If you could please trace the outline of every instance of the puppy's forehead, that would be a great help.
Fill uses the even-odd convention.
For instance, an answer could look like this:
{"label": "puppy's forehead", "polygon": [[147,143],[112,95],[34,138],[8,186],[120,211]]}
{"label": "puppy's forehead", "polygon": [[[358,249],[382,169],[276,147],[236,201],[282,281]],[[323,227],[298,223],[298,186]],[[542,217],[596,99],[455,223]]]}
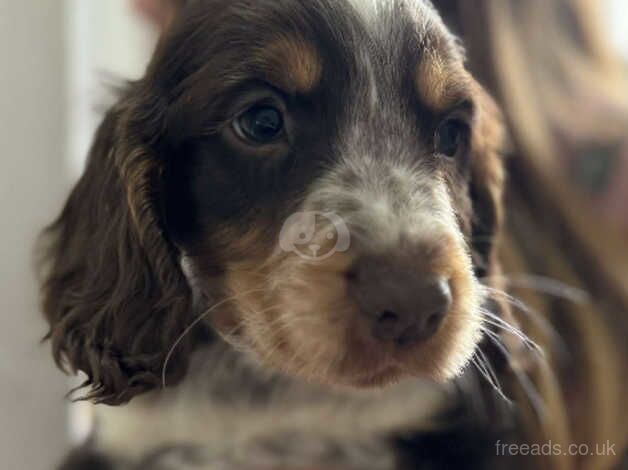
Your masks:
{"label": "puppy's forehead", "polygon": [[[339,53],[348,61],[364,59],[365,55],[379,54],[388,57],[388,65],[394,67],[418,61],[422,52],[429,50],[432,54],[455,55],[458,51],[451,46],[454,42],[429,0],[258,0],[254,2],[246,0],[228,0],[220,9],[217,4],[224,3],[211,0],[203,0],[205,17],[211,22],[220,22],[207,27],[222,38],[213,37],[223,47],[238,44],[244,54],[234,58],[241,62],[251,58],[272,71],[294,69],[299,87],[312,86],[321,75],[321,65],[330,66],[329,61],[322,60],[327,56]],[[215,12],[222,11],[224,15],[211,15]]]}
{"label": "puppy's forehead", "polygon": [[[153,75],[173,77],[175,83],[182,77],[181,89],[186,89],[195,103],[212,103],[215,96],[223,96],[247,83],[262,80],[291,95],[326,92],[324,104],[337,103],[341,109],[355,108],[358,101],[373,111],[383,104],[403,109],[417,96],[432,109],[444,110],[465,91],[459,84],[453,91],[449,83],[460,80],[461,74],[451,71],[463,69],[463,56],[454,37],[446,28],[429,0],[196,0],[191,6],[163,54]],[[194,108],[188,99],[181,107]]]}
{"label": "puppy's forehead", "polygon": [[381,23],[382,18],[400,10],[404,10],[412,16],[418,19],[426,25],[438,17],[436,11],[429,0],[347,0],[351,6],[362,18],[367,23],[373,26]]}
{"label": "puppy's forehead", "polygon": [[[354,63],[353,78],[372,89],[398,87],[405,74],[411,76],[414,90],[424,104],[433,110],[442,111],[458,101],[460,97],[470,94],[468,88],[468,77],[464,69],[464,54],[458,42],[445,26],[438,13],[429,0],[341,0],[334,2],[319,0],[307,0],[321,16],[314,15],[313,21],[325,21],[329,27],[338,49],[344,49],[345,58]],[[307,41],[299,42],[303,57],[309,58],[309,80],[305,80],[312,88],[322,76],[324,61],[320,60],[320,55],[312,54],[316,47],[321,48],[321,44],[311,44]],[[303,71],[304,61],[300,59],[300,64]],[[334,70],[326,71],[335,74]]]}
{"label": "puppy's forehead", "polygon": [[[371,76],[371,86],[388,87],[397,85],[405,72],[412,77],[414,91],[425,105],[436,112],[442,112],[471,95],[470,78],[464,68],[464,52],[459,42],[447,29],[435,8],[429,0],[347,0],[348,4],[357,13],[366,38],[356,50],[360,62],[368,64],[366,69]],[[373,72],[376,67],[380,67],[379,80],[373,80]],[[380,77],[388,75],[387,85]],[[379,57],[373,52],[379,49]]]}

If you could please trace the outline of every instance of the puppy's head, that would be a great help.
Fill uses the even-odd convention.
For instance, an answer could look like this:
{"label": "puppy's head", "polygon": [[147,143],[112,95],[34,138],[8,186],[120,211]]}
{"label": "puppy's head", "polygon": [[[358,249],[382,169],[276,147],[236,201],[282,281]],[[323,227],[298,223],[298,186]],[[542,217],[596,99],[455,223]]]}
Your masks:
{"label": "puppy's head", "polygon": [[441,380],[455,376],[468,361],[480,337],[482,296],[477,277],[492,269],[492,239],[499,224],[502,175],[498,153],[500,130],[491,102],[465,70],[462,51],[429,4],[422,0],[197,1],[188,5],[163,38],[145,78],[132,85],[104,122],[84,175],[50,234],[54,235],[44,299],[56,356],[89,374],[96,399],[116,404],[158,384],[164,359],[176,342],[166,377],[172,383],[180,377],[198,335],[182,333],[201,312],[211,328],[267,365],[312,381],[358,387],[382,385],[413,374]]}

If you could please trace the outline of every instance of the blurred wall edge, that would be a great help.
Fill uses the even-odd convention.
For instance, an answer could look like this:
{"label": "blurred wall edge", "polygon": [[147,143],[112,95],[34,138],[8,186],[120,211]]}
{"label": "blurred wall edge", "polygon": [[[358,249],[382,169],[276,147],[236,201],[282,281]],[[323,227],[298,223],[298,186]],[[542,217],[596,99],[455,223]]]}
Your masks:
{"label": "blurred wall edge", "polygon": [[47,330],[37,308],[37,296],[32,265],[32,248],[37,232],[59,211],[63,194],[68,190],[67,165],[64,159],[66,131],[63,13],[62,2],[35,0],[0,0],[0,300],[0,468],[9,469],[51,470],[67,447],[64,398],[66,379],[53,367],[48,344],[40,345],[39,341]]}
{"label": "blurred wall edge", "polygon": [[625,59],[628,60],[628,5],[626,0],[608,0],[607,16],[610,28],[608,28],[611,41],[617,46]]}
{"label": "blurred wall edge", "polygon": [[71,177],[76,178],[81,174],[94,131],[101,120],[104,109],[108,108],[114,98],[111,88],[122,84],[127,80],[140,78],[143,74],[151,52],[156,41],[155,33],[148,24],[136,15],[129,0],[109,0],[103,1],[65,0],[66,12],[65,34],[67,49],[68,110],[69,134],[67,159]]}

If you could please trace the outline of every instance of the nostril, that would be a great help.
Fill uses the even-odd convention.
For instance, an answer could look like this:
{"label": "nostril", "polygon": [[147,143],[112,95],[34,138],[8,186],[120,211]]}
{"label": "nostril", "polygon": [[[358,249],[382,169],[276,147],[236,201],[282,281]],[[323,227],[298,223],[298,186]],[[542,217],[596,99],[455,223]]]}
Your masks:
{"label": "nostril", "polygon": [[379,324],[391,324],[395,323],[399,321],[399,315],[393,312],[389,311],[383,311],[377,320]]}
{"label": "nostril", "polygon": [[345,273],[346,279],[350,281],[357,281],[359,276],[358,270],[354,268],[352,268]]}
{"label": "nostril", "polygon": [[429,316],[426,320],[424,329],[426,335],[430,336],[436,332],[441,323],[445,316],[443,312],[437,312],[439,313],[434,313]]}
{"label": "nostril", "polygon": [[423,337],[423,335],[418,325],[414,324],[404,330],[395,340],[396,345],[402,347],[406,347],[412,345]]}
{"label": "nostril", "polygon": [[381,257],[360,258],[344,271],[345,285],[348,295],[362,314],[365,327],[370,329],[371,335],[379,340],[401,346],[409,345],[426,340],[436,333],[452,306],[452,287],[448,278],[439,276],[430,276],[418,269],[412,264]]}
{"label": "nostril", "polygon": [[378,339],[385,341],[389,341],[396,340],[403,330],[404,326],[402,323],[401,318],[397,313],[390,311],[382,311],[375,319],[372,329],[373,335]]}

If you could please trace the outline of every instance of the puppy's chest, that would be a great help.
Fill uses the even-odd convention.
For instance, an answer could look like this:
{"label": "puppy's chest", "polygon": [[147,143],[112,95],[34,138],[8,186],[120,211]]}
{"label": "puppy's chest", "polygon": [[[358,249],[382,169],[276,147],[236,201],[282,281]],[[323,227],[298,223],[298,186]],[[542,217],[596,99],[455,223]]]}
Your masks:
{"label": "puppy's chest", "polygon": [[140,468],[142,462],[153,462],[147,468],[248,469],[252,470],[281,469],[352,470],[385,470],[394,468],[395,454],[390,442],[391,436],[428,428],[433,425],[433,417],[446,409],[448,404],[447,392],[431,383],[409,382],[392,387],[383,392],[358,395],[316,387],[258,370],[234,353],[227,352],[218,359],[205,355],[197,360],[188,379],[180,388],[137,400],[126,406],[117,408],[97,408],[96,445],[105,453]]}

